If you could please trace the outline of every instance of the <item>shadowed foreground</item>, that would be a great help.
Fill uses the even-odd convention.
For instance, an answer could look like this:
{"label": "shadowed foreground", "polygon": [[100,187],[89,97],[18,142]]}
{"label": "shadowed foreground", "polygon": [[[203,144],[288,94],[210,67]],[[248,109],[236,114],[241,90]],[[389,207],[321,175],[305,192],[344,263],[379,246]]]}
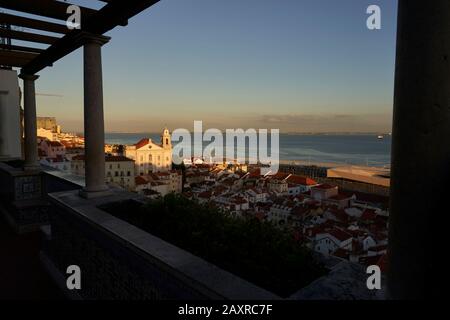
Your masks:
{"label": "shadowed foreground", "polygon": [[40,245],[41,241],[39,232],[36,232],[19,235],[15,234],[7,224],[3,217],[0,215],[0,285],[2,290],[0,290],[0,299],[18,299],[37,300],[64,299],[63,295],[54,284],[40,264],[39,257]]}

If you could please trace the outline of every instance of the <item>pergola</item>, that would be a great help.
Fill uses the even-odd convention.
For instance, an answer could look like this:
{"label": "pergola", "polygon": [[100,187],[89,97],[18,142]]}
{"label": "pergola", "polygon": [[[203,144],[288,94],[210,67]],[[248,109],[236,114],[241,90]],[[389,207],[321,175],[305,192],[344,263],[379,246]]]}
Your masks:
{"label": "pergola", "polygon": [[[35,74],[83,45],[83,38],[86,34],[97,35],[102,35],[118,26],[126,26],[130,18],[158,2],[160,0],[100,0],[91,2],[102,2],[106,4],[99,10],[84,7],[80,7],[81,15],[81,29],[75,29],[71,30],[66,26],[66,22],[69,17],[67,10],[71,3],[52,0],[0,0],[0,7],[18,12],[60,20],[62,23],[57,23],[16,14],[0,13],[0,25],[8,25],[33,29],[33,32],[17,31],[5,28],[0,28],[0,37],[48,45],[48,49],[11,45],[0,44],[0,65],[22,68],[22,74]],[[60,37],[43,34],[38,32],[41,31],[61,34]]]}
{"label": "pergola", "polygon": [[[436,231],[431,232],[431,217],[440,217],[444,213],[439,206],[447,200],[450,181],[450,150],[448,146],[450,131],[450,0],[399,0],[392,150],[391,193],[389,232],[389,269],[388,278],[389,292],[393,298],[422,298],[431,291],[431,285],[436,284],[442,287],[441,280],[435,276],[443,273],[435,273],[431,253],[435,243]],[[101,46],[110,39],[103,34],[119,25],[124,26],[131,17],[159,1],[157,0],[102,0],[104,7],[98,11],[81,7],[81,30],[69,30],[64,24],[69,15],[65,12],[70,3],[52,0],[0,0],[0,8],[60,20],[58,23],[12,14],[0,13],[0,25],[17,26],[37,30],[32,33],[0,28],[0,38],[12,39],[49,45],[46,49],[12,45],[8,43],[0,45],[0,66],[21,68],[20,76],[24,81],[25,170],[39,170],[37,153],[35,83],[38,72],[80,47],[84,47],[84,112],[86,185],[81,195],[87,198],[95,197],[109,192],[105,184],[104,155],[104,133]],[[63,34],[59,37],[38,34],[39,30]],[[0,112],[4,95],[9,93],[0,90]]]}
{"label": "pergola", "polygon": [[[102,78],[101,47],[111,39],[103,35],[117,26],[126,26],[129,19],[158,2],[160,0],[106,0],[92,1],[104,3],[103,7],[98,10],[79,6],[81,15],[80,29],[69,29],[66,23],[71,14],[68,10],[71,3],[53,0],[0,0],[0,8],[11,10],[15,13],[0,13],[0,38],[9,39],[6,43],[0,44],[0,66],[8,68],[16,67],[21,69],[19,77],[24,80],[24,126],[25,140],[24,144],[25,162],[24,170],[39,171],[37,147],[35,82],[38,78],[37,73],[80,47],[84,47],[84,113],[86,169],[86,186],[81,194],[86,197],[102,195],[109,191],[105,184],[104,169],[104,124]],[[15,45],[11,43],[11,39],[48,46],[44,49],[31,46]],[[13,30],[11,26],[33,29],[33,32]],[[9,93],[0,91],[0,101],[3,101],[2,96]],[[30,18],[31,14],[40,18]],[[48,33],[61,35],[59,36],[49,35]]]}

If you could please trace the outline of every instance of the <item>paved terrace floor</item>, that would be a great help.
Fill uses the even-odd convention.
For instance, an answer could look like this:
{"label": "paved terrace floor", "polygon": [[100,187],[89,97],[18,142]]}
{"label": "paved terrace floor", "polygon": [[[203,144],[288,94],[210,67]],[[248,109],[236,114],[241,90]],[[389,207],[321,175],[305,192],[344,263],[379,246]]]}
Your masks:
{"label": "paved terrace floor", "polygon": [[63,295],[55,285],[42,267],[39,260],[40,242],[40,237],[39,232],[36,232],[20,235],[15,234],[6,222],[2,215],[0,215],[0,300],[9,299],[44,300],[60,300],[65,299]]}

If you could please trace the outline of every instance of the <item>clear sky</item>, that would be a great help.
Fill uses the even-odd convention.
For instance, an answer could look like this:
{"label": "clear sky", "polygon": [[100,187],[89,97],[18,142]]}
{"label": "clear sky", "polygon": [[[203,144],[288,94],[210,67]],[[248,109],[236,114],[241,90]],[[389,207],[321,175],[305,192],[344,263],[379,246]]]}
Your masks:
{"label": "clear sky", "polygon": [[[170,128],[192,128],[194,120],[203,120],[207,128],[279,128],[282,132],[327,131],[390,131],[392,111],[397,0],[161,0],[159,3],[132,19],[127,27],[118,27],[108,34],[113,39],[103,49],[104,94],[106,130],[120,132],[154,132],[166,125]],[[78,50],[40,73],[41,77],[37,82],[38,100],[38,114],[42,116],[55,116],[65,131],[83,131],[82,51]],[[382,29],[373,31],[366,28],[366,8],[372,4],[380,5],[382,12]],[[93,1],[73,1],[85,5]]]}

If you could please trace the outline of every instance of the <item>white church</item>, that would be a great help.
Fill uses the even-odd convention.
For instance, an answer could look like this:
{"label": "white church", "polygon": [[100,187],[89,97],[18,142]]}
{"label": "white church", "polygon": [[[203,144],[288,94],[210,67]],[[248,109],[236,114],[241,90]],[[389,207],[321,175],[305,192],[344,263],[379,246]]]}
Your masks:
{"label": "white church", "polygon": [[163,172],[169,172],[172,168],[172,149],[171,138],[169,130],[165,128],[161,136],[161,144],[154,143],[151,139],[147,138],[142,139],[134,145],[126,146],[125,156],[135,161],[135,174],[138,176],[146,175],[150,173]]}

